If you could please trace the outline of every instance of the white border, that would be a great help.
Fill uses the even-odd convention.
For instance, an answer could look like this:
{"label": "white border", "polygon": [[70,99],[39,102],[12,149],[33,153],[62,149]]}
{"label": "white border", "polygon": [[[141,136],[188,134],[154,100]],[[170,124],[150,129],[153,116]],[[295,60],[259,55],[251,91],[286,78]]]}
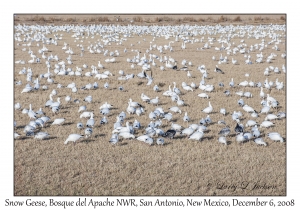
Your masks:
{"label": "white border", "polygon": [[[299,21],[299,17],[296,4],[280,1],[272,0],[233,1],[215,0],[210,2],[206,1],[172,1],[159,1],[155,0],[147,1],[122,1],[118,0],[108,1],[83,1],[59,1],[55,0],[49,1],[15,1],[5,3],[11,7],[2,5],[0,22],[1,22],[1,64],[0,70],[2,74],[1,85],[1,94],[2,98],[1,103],[1,130],[0,163],[2,167],[0,183],[1,188],[0,197],[0,208],[4,207],[4,199],[19,200],[26,200],[27,197],[13,197],[13,141],[12,137],[13,131],[13,72],[13,13],[67,13],[97,13],[185,13],[246,13],[287,13],[288,60],[287,69],[288,92],[287,97],[287,134],[288,138],[287,149],[287,157],[288,161],[287,174],[287,197],[258,197],[262,200],[285,200],[296,199],[297,204],[300,200],[296,198],[296,193],[300,188],[298,179],[299,171],[299,164],[297,155],[299,146],[297,118],[298,100],[294,96],[298,97],[296,86],[298,84],[299,68],[296,62],[300,60],[298,50],[294,48],[299,45],[299,34],[298,29]],[[57,200],[77,200],[79,197],[56,197]],[[208,197],[216,200],[221,199],[231,201],[232,197]],[[48,201],[49,197],[28,197],[34,200],[43,200]],[[236,197],[240,200],[255,200],[255,197]],[[158,197],[145,197],[145,199],[154,200]],[[206,197],[192,197],[196,199],[202,200]],[[181,200],[185,200],[188,197],[177,197]],[[133,207],[122,207],[122,209],[130,209]],[[176,200],[176,197],[168,197],[172,200]],[[29,207],[22,207],[22,209],[32,209]],[[117,197],[109,197],[114,200]],[[134,197],[138,201],[140,197]],[[101,196],[101,201],[105,198]],[[76,208],[67,208],[70,209],[78,209]],[[163,199],[167,197],[159,197]]]}

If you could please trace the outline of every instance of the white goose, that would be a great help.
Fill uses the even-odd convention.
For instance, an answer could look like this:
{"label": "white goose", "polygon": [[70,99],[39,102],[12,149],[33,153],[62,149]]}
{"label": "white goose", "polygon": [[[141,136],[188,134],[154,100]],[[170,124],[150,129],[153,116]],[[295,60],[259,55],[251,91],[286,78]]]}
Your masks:
{"label": "white goose", "polygon": [[94,119],[93,118],[93,113],[91,113],[90,119],[87,121],[86,126],[89,127],[93,127],[95,123]]}
{"label": "white goose", "polygon": [[28,117],[29,115],[30,119],[32,118],[36,119],[36,114],[32,109],[31,105],[30,103],[30,108],[28,112]]}
{"label": "white goose", "polygon": [[208,114],[212,112],[213,108],[211,105],[210,100],[209,102],[209,106],[202,110],[202,112],[207,113]]}
{"label": "white goose", "polygon": [[72,142],[76,143],[76,140],[77,142],[80,138],[84,137],[84,135],[76,134],[70,134],[64,143],[65,144],[69,143],[67,142]]}
{"label": "white goose", "polygon": [[271,140],[276,141],[284,142],[283,138],[281,137],[279,133],[275,132],[270,132],[272,133],[268,133],[267,135]]}
{"label": "white goose", "polygon": [[200,141],[200,140],[204,135],[204,133],[203,132],[198,130],[199,131],[197,131],[190,136],[189,139]]}

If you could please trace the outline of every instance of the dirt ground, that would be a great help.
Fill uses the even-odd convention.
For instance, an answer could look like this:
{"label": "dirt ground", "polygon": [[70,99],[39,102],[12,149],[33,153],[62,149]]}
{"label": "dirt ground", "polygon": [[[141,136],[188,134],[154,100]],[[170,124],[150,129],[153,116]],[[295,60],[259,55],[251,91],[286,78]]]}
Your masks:
{"label": "dirt ground", "polygon": [[125,25],[129,24],[140,25],[153,25],[153,24],[157,25],[192,24],[203,25],[212,24],[210,25],[220,24],[224,25],[231,24],[235,25],[248,24],[271,24],[269,23],[278,24],[285,24],[287,18],[286,14],[134,14],[136,15],[128,14],[73,14],[75,15],[67,14],[18,14],[18,13],[14,15],[15,24],[21,23],[32,24],[44,24],[48,25],[55,24],[81,24],[85,25],[92,24],[114,24]]}
{"label": "dirt ground", "polygon": [[[249,119],[253,119],[260,124],[265,119],[265,114],[260,114],[255,120],[236,103],[241,98],[234,93],[241,90],[252,92],[253,98],[243,98],[245,103],[257,110],[261,110],[260,88],[238,87],[239,83],[245,80],[264,83],[266,77],[270,81],[283,81],[285,86],[283,91],[279,91],[274,88],[264,91],[279,101],[280,105],[278,109],[271,109],[271,113],[276,114],[281,111],[286,112],[286,76],[282,71],[278,74],[271,72],[268,77],[263,74],[266,67],[272,66],[280,68],[287,63],[280,55],[285,52],[286,40],[282,31],[276,32],[281,35],[278,52],[273,49],[274,43],[269,45],[263,50],[264,62],[259,64],[254,62],[260,51],[256,50],[249,53],[254,64],[250,65],[245,64],[244,54],[227,55],[225,51],[216,51],[214,47],[222,47],[216,40],[209,49],[199,50],[210,37],[220,38],[220,34],[210,35],[206,34],[192,37],[199,40],[204,37],[203,42],[186,43],[186,49],[181,49],[182,41],[172,43],[173,52],[165,51],[161,56],[170,56],[176,60],[180,69],[183,58],[193,63],[189,68],[193,78],[187,78],[187,71],[160,70],[158,66],[165,65],[156,60],[156,67],[151,65],[153,81],[149,88],[146,84],[148,80],[136,78],[126,81],[117,80],[119,70],[124,70],[125,74],[137,74],[141,72],[141,67],[136,65],[132,70],[126,59],[138,55],[134,50],[141,52],[139,57],[150,55],[145,51],[152,45],[168,45],[170,41],[175,41],[174,36],[167,39],[163,36],[157,36],[153,41],[153,36],[133,34],[121,43],[113,42],[103,47],[111,52],[117,50],[121,53],[116,59],[116,63],[107,63],[103,60],[112,57],[101,54],[91,54],[86,47],[103,41],[105,34],[96,34],[75,39],[72,32],[56,31],[45,36],[52,39],[56,33],[63,38],[57,41],[57,45],[45,44],[49,51],[45,55],[57,55],[59,59],[65,61],[68,56],[62,48],[66,42],[74,52],[72,58],[73,64],[65,66],[76,70],[76,66],[82,68],[83,64],[89,65],[83,72],[91,71],[91,65],[97,66],[99,60],[106,69],[114,74],[107,79],[99,80],[93,77],[63,76],[53,76],[54,84],[48,84],[46,79],[39,79],[41,86],[47,85],[49,89],[20,94],[26,83],[26,75],[20,75],[19,71],[24,67],[32,69],[34,79],[47,72],[44,58],[41,63],[27,64],[31,58],[28,53],[29,48],[40,58],[38,51],[44,43],[31,42],[31,46],[21,46],[29,42],[14,42],[14,60],[25,60],[26,64],[14,64],[14,82],[21,80],[23,85],[14,85],[14,104],[19,102],[22,107],[14,112],[14,120],[18,124],[14,131],[22,135],[15,140],[14,155],[14,195],[21,195],[170,195],[250,195],[263,195],[286,196],[286,143],[274,142],[267,138],[267,132],[279,132],[286,141],[286,119],[277,120],[272,128],[260,128],[262,137],[267,143],[267,147],[256,145],[252,140],[240,145],[236,140],[234,131],[235,123],[231,116],[234,111],[241,111],[243,115],[241,122],[245,125]],[[179,134],[172,140],[167,139],[164,146],[154,145],[150,146],[137,140],[123,140],[113,147],[109,142],[116,117],[122,111],[126,111],[129,98],[144,105],[145,113],[140,116],[127,114],[125,121],[132,123],[136,118],[145,128],[151,121],[147,115],[157,107],[141,100],[140,95],[144,93],[151,98],[159,97],[160,105],[166,113],[171,106],[178,106],[170,98],[162,95],[175,82],[182,93],[181,97],[187,105],[180,107],[183,114],[173,113],[173,122],[181,125],[185,128],[189,125],[183,121],[184,111],[192,118],[189,124],[199,124],[200,119],[208,115],[200,111],[207,107],[209,100],[214,108],[210,116],[213,123],[208,125],[202,141],[189,140]],[[60,126],[49,124],[39,130],[50,134],[49,140],[39,140],[24,136],[23,129],[30,121],[28,115],[21,113],[23,108],[29,109],[29,103],[36,112],[40,107],[51,118],[50,122],[57,118],[66,118],[64,124]],[[84,134],[84,130],[77,130],[76,125],[79,121],[85,125],[87,119],[79,118],[78,107],[85,104],[88,111],[93,111],[95,122],[92,137],[82,140],[75,145],[71,143],[63,145],[69,134],[74,133]],[[193,81],[198,87],[203,75],[196,69],[200,65],[205,65],[208,72],[207,84],[214,84],[215,90],[209,94],[209,99],[197,97],[201,90],[185,91],[180,84],[185,81],[189,86]],[[53,99],[61,98],[62,108],[55,117],[49,108],[43,108],[54,88],[57,92]],[[218,142],[218,133],[224,126],[218,124],[218,120],[224,120],[231,129],[231,135],[227,137],[228,145],[224,145]],[[247,34],[243,37],[236,36],[230,40],[235,47],[244,41],[248,48],[257,43],[261,43],[261,39],[248,38]],[[106,102],[112,104],[113,108],[107,117],[109,124],[99,125],[102,118],[99,107]],[[261,16],[264,20],[268,15],[258,15],[248,16],[240,15],[243,21],[233,23],[248,24],[247,20],[253,23],[254,17]],[[15,24],[30,23],[26,18],[37,15],[17,15]],[[282,24],[286,22],[279,18],[285,15],[269,15],[269,22]],[[95,82],[99,83],[99,88],[95,90],[79,90],[82,86]],[[91,15],[79,15],[72,24],[81,24]],[[65,86],[75,81],[78,92],[74,93]],[[273,52],[278,56],[270,63],[266,63],[264,59]],[[228,57],[228,64],[217,64],[221,54]],[[79,99],[80,103],[66,103],[64,99],[68,94],[73,100]],[[162,129],[165,131],[171,127],[171,122],[163,121]],[[220,74],[214,72],[215,64],[226,73]],[[87,103],[82,100],[89,95],[93,97],[92,103]],[[83,45],[85,49],[83,56],[80,55],[79,43]],[[230,79],[234,77],[235,87],[229,88]],[[146,132],[142,129],[133,134],[137,137]],[[238,59],[239,65],[231,64],[231,58]],[[224,117],[220,112],[220,108],[226,108],[227,113]],[[159,85],[160,92],[153,91],[153,85]],[[54,18],[74,18],[55,14]],[[225,97],[224,90],[230,90],[231,96]],[[51,61],[51,73],[52,72],[57,61]],[[151,53],[160,56],[159,50],[154,49]],[[120,15],[122,19],[134,17],[127,15]],[[238,15],[222,15],[231,19]],[[226,87],[219,87],[218,82],[223,82]],[[272,40],[266,35],[265,44]],[[103,86],[106,82],[110,83],[107,90]],[[123,86],[125,91],[119,91],[118,86]],[[64,88],[57,88],[57,84],[63,84]],[[213,15],[214,19],[218,19],[221,15]],[[50,24],[60,25],[55,20]],[[150,21],[156,15],[149,15]],[[216,61],[212,61],[212,56],[217,57]],[[51,16],[43,15],[47,20]],[[251,127],[246,127],[246,131],[250,131]],[[244,77],[247,72],[250,77]],[[106,15],[110,18],[115,15]]]}

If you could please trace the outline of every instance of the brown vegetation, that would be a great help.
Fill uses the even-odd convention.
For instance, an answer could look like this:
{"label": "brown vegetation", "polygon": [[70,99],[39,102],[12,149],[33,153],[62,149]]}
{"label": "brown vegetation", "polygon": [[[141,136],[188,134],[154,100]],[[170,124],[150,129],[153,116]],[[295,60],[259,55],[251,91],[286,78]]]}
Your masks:
{"label": "brown vegetation", "polygon": [[214,15],[153,15],[94,15],[90,16],[86,15],[17,15],[19,17],[15,18],[16,23],[17,22],[21,21],[29,23],[35,22],[40,23],[60,23],[62,24],[70,22],[74,23],[74,22],[86,24],[94,23],[101,24],[121,23],[122,24],[180,24],[184,23],[203,24],[216,24],[220,23],[225,24],[234,24],[238,22],[242,22],[252,24],[260,22],[261,23],[266,23],[275,21],[281,24],[286,22],[285,16],[273,15],[263,15],[259,16],[253,15],[240,15],[236,16],[232,15],[220,15],[222,16]]}

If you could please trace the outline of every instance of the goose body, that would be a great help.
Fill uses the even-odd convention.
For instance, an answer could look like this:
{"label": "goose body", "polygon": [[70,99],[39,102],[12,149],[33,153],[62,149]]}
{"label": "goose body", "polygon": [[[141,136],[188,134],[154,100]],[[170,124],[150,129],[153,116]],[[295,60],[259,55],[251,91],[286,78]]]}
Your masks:
{"label": "goose body", "polygon": [[272,132],[267,134],[268,138],[269,138],[274,141],[277,141],[284,142],[284,141],[280,134],[276,132]]}
{"label": "goose body", "polygon": [[204,133],[200,131],[196,131],[196,132],[192,134],[189,138],[190,139],[200,141],[201,139],[204,135]]}
{"label": "goose body", "polygon": [[117,134],[113,134],[110,140],[109,139],[109,143],[111,143],[113,145],[117,144],[119,141],[119,139]]}
{"label": "goose body", "polygon": [[241,133],[236,136],[236,141],[240,143],[242,143],[246,141],[246,139],[243,134],[244,133]]}
{"label": "goose body", "polygon": [[218,134],[221,136],[225,136],[225,137],[230,134],[230,128],[228,127],[226,127],[222,129]]}
{"label": "goose body", "polygon": [[267,146],[267,143],[261,138],[257,138],[253,140],[255,141],[254,142],[259,145],[262,145]]}
{"label": "goose body", "polygon": [[201,98],[209,98],[209,96],[205,93],[201,93],[197,95]]}
{"label": "goose body", "polygon": [[34,138],[41,140],[43,140],[47,138],[48,136],[49,138],[49,134],[45,132],[40,132],[36,134]]}
{"label": "goose body", "polygon": [[187,137],[191,135],[194,131],[194,129],[190,127],[187,128],[183,129],[185,130],[182,130],[180,134],[182,135],[186,135]]}
{"label": "goose body", "polygon": [[86,112],[88,111],[84,112],[80,115],[80,118],[84,118],[82,117],[86,118],[91,117],[92,112]]}
{"label": "goose body", "polygon": [[53,125],[61,125],[65,120],[65,118],[58,118],[57,120],[56,118],[52,124]]}
{"label": "goose body", "polygon": [[227,145],[226,137],[224,136],[220,136],[218,139],[219,142],[223,144]]}
{"label": "goose body", "polygon": [[158,146],[159,145],[164,145],[164,141],[165,142],[163,138],[158,138],[156,142]]}
{"label": "goose body", "polygon": [[87,121],[86,126],[89,127],[93,127],[95,123],[94,119],[93,118],[93,113],[91,113],[90,119]]}
{"label": "goose body", "polygon": [[269,121],[263,121],[260,125],[260,127],[266,127],[266,128],[270,127],[274,125],[273,122]]}
{"label": "goose body", "polygon": [[213,108],[211,105],[210,100],[209,102],[209,106],[206,108],[201,111],[208,114],[212,112]]}
{"label": "goose body", "polygon": [[135,136],[132,134],[128,132],[121,132],[120,131],[119,136],[126,139],[132,139],[130,138],[135,139]]}
{"label": "goose body", "polygon": [[176,134],[176,131],[172,129],[167,130],[162,136],[165,137],[170,138],[168,139],[173,139]]}
{"label": "goose body", "polygon": [[251,107],[246,104],[246,105],[243,106],[243,108],[246,112],[250,113],[248,112],[255,112],[255,110]]}
{"label": "goose body", "polygon": [[64,143],[65,144],[67,144],[69,142],[74,142],[74,143],[80,139],[80,138],[84,137],[84,135],[76,134],[70,134]]}

